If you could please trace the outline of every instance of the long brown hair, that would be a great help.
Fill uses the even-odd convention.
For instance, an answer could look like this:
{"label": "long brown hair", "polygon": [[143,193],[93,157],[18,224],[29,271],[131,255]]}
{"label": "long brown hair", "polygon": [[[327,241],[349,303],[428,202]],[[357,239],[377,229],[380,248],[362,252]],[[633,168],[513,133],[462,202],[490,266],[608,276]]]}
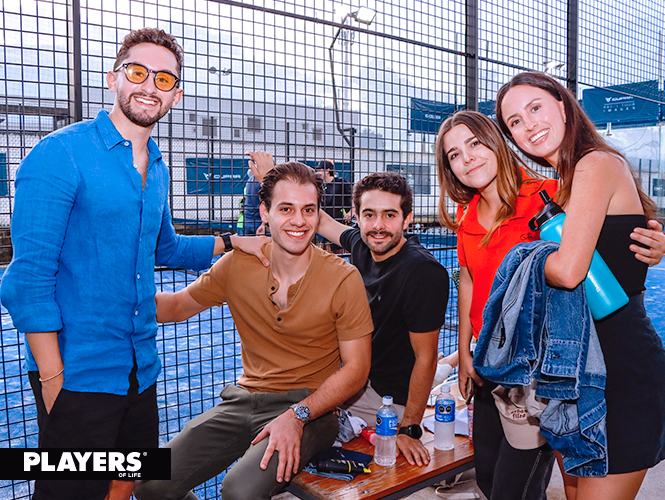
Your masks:
{"label": "long brown hair", "polygon": [[[508,91],[517,86],[528,86],[542,89],[564,104],[565,116],[565,134],[559,149],[557,170],[561,178],[557,199],[561,205],[565,205],[570,197],[573,176],[576,165],[586,154],[596,151],[605,152],[620,157],[629,165],[628,161],[620,152],[613,148],[602,138],[573,95],[555,79],[541,72],[526,72],[516,75],[499,89],[496,104],[497,120],[503,133],[518,147],[504,119],[502,111],[502,102]],[[633,177],[646,217],[650,219],[656,218],[657,206],[642,189],[631,170]],[[530,155],[520,149],[523,153],[534,162],[544,166],[553,167],[543,158]]]}
{"label": "long brown hair", "polygon": [[444,137],[453,128],[458,125],[465,125],[482,144],[494,152],[497,160],[497,189],[501,204],[490,229],[481,242],[485,247],[489,242],[491,236],[502,223],[515,215],[515,209],[520,188],[525,181],[522,174],[522,168],[535,178],[543,178],[527,167],[505,141],[496,123],[486,116],[477,111],[459,111],[444,121],[439,130],[436,145],[436,157],[438,176],[441,193],[439,198],[438,211],[440,222],[447,227],[454,230],[458,228],[460,221],[453,221],[446,208],[446,194],[456,203],[466,206],[478,192],[478,190],[462,184],[452,171],[444,146]]}

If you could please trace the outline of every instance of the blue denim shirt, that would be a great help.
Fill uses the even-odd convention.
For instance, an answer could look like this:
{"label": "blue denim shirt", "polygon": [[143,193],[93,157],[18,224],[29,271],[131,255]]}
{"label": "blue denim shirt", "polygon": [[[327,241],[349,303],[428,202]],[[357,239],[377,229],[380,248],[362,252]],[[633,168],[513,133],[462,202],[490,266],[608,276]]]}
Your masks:
{"label": "blue denim shirt", "polygon": [[[136,359],[139,388],[142,392],[156,381],[160,368],[156,345],[154,265],[199,269],[208,268],[212,259],[214,240],[213,236],[183,237],[176,234],[172,225],[168,201],[169,172],[153,139],[148,142],[149,162],[144,189],[141,176],[133,165],[132,144],[120,135],[104,110],[94,120],[77,123],[52,133],[39,142],[23,160],[17,174],[12,233],[14,256],[2,279],[1,298],[19,332],[34,333],[56,331],[64,364],[64,388],[73,391],[100,392],[125,395],[129,387],[128,377]],[[38,370],[29,348],[26,356],[29,370]]]}
{"label": "blue denim shirt", "polygon": [[508,253],[497,272],[483,316],[483,325],[474,354],[474,367],[479,374],[489,380],[507,387],[530,384],[533,378],[537,381],[536,395],[550,400],[540,419],[541,432],[553,448],[562,453],[566,472],[583,477],[606,476],[608,468],[606,424],[606,408],[604,393],[606,373],[603,355],[592,318],[586,302],[584,285],[570,291],[553,288],[546,285],[544,267],[547,256],[558,248],[558,243],[540,241],[517,245]]}

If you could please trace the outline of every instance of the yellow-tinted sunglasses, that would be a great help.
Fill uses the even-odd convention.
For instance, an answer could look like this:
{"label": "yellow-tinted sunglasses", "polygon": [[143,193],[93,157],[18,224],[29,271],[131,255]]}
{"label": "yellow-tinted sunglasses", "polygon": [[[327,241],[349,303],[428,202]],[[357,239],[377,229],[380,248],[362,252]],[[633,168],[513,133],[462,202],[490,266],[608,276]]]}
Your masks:
{"label": "yellow-tinted sunglasses", "polygon": [[124,68],[127,80],[135,84],[140,84],[146,81],[150,73],[154,73],[154,83],[156,88],[166,92],[170,91],[179,84],[180,79],[171,73],[166,71],[159,71],[151,70],[140,64],[136,63],[124,63],[113,71],[118,71],[122,68]]}

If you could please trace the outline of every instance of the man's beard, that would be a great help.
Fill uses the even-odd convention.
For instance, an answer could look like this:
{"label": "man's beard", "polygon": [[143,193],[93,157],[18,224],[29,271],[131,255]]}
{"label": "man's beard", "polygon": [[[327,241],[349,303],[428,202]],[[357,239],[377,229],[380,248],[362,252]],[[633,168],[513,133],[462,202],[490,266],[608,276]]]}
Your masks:
{"label": "man's beard", "polygon": [[[151,127],[156,123],[169,111],[170,107],[165,107],[161,99],[144,93],[133,93],[126,96],[119,95],[118,101],[120,108],[123,113],[132,123],[145,128]],[[144,96],[147,98],[157,100],[158,104],[157,113],[154,115],[141,114],[134,112],[131,106],[131,99],[136,96]]]}
{"label": "man's beard", "polygon": [[[385,231],[369,231],[366,233],[361,232],[361,238],[370,249],[374,253],[378,255],[384,255],[389,252],[399,244],[402,238],[403,234],[402,232],[398,233],[392,233]],[[373,235],[385,235],[389,236],[388,240],[382,243],[378,243],[369,239]]]}

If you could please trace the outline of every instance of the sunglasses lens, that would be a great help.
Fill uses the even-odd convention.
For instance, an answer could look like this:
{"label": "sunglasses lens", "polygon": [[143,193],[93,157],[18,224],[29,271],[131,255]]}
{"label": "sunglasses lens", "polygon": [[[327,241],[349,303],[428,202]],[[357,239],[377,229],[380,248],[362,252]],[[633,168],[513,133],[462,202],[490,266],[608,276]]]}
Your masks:
{"label": "sunglasses lens", "polygon": [[[134,84],[140,84],[146,81],[150,72],[147,68],[139,64],[132,63],[125,66],[125,71],[127,79]],[[156,87],[160,90],[165,91],[169,91],[174,88],[178,81],[177,77],[170,73],[163,71],[159,71],[154,74],[154,82]]]}
{"label": "sunglasses lens", "polygon": [[147,79],[148,73],[147,68],[137,64],[129,64],[126,68],[126,74],[127,78],[130,82],[138,84],[143,82]]}
{"label": "sunglasses lens", "polygon": [[163,91],[169,91],[173,89],[176,83],[176,77],[170,73],[164,72],[157,72],[155,75],[155,86],[159,89]]}

